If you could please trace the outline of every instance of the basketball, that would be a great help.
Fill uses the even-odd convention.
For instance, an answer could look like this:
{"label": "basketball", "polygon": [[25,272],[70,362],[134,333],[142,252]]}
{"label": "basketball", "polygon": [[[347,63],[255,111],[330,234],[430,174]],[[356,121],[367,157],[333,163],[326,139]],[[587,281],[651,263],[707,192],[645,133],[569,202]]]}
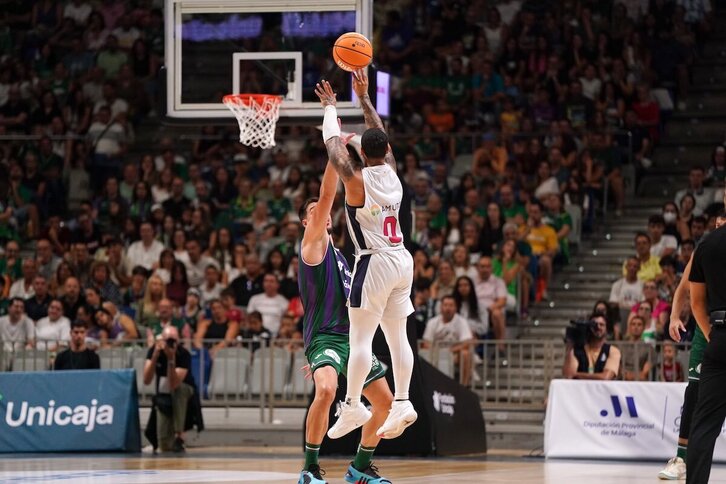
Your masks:
{"label": "basketball", "polygon": [[371,43],[364,35],[354,32],[349,32],[340,36],[336,41],[333,48],[333,57],[337,65],[342,69],[350,72],[367,66],[371,63],[373,51]]}

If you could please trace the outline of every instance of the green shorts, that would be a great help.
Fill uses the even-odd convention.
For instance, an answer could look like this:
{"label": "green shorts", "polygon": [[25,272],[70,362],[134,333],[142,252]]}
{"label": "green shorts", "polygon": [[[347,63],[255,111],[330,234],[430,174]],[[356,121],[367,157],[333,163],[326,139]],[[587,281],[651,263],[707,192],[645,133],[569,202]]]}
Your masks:
{"label": "green shorts", "polygon": [[[305,354],[309,364],[312,374],[318,369],[325,366],[329,366],[333,367],[338,375],[342,374],[346,375],[350,349],[349,341],[347,336],[341,335],[325,334],[321,333],[316,335],[306,350]],[[374,353],[372,356],[372,366],[364,384],[364,388],[377,379],[384,377],[386,372],[386,368],[377,358]]]}
{"label": "green shorts", "polygon": [[688,381],[700,381],[701,364],[703,360],[703,356],[708,343],[699,326],[696,326],[689,356]]}

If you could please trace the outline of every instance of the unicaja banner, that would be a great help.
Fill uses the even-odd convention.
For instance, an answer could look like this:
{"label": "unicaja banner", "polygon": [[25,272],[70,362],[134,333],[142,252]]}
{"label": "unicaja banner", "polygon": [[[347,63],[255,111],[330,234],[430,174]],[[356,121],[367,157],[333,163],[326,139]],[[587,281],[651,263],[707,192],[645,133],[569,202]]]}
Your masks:
{"label": "unicaja banner", "polygon": [[[547,458],[583,458],[646,459],[667,460],[675,455],[686,383],[559,380],[553,380],[550,386],[545,425],[545,454]],[[726,434],[722,431],[713,456],[716,461],[726,462]]]}
{"label": "unicaja banner", "polygon": [[136,380],[133,370],[90,370],[85,371],[31,372],[0,372],[0,452],[128,451],[140,452],[140,431]]}

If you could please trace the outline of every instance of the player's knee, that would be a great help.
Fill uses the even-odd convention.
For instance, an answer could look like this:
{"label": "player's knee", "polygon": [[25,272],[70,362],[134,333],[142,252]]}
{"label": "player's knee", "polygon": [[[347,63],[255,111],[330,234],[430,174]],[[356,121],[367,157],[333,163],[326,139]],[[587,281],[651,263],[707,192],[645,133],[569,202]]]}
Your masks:
{"label": "player's knee", "polygon": [[316,384],[315,389],[315,399],[323,403],[332,404],[335,398],[337,387],[329,383],[325,382],[321,384]]}

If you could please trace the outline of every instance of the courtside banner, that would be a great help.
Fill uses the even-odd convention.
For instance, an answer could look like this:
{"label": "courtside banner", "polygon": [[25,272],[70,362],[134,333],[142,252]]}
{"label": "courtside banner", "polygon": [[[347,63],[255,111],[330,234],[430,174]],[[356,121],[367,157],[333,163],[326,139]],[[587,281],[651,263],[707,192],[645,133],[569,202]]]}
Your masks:
{"label": "courtside banner", "polygon": [[85,371],[27,372],[0,372],[0,452],[126,451],[131,452],[140,452],[140,432],[135,374],[133,370],[91,370]]}
{"label": "courtside banner", "polygon": [[[594,458],[667,460],[675,455],[679,430],[685,383],[558,380],[553,380],[550,386],[545,425],[545,454],[547,458]],[[714,460],[726,462],[726,438],[723,431],[716,445]]]}

